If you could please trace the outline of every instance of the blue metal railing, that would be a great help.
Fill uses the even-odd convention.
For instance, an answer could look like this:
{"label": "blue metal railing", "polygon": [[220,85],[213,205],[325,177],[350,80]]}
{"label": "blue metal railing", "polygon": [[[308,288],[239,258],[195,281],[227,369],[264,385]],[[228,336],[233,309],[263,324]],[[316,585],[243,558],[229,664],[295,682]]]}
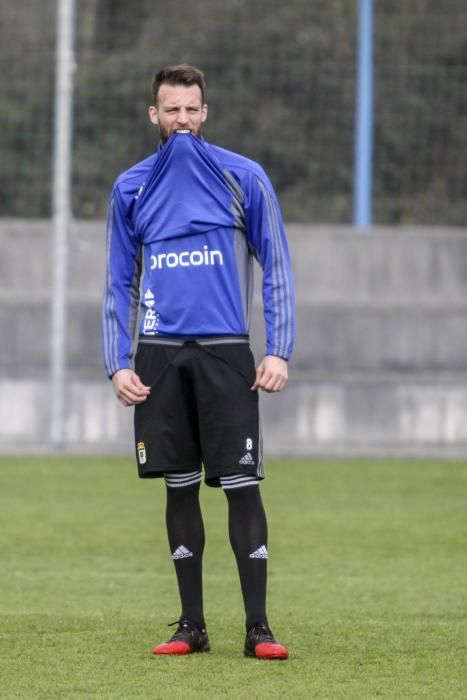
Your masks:
{"label": "blue metal railing", "polygon": [[373,0],[358,0],[358,52],[355,133],[353,222],[356,227],[366,229],[372,226],[372,174],[373,158]]}

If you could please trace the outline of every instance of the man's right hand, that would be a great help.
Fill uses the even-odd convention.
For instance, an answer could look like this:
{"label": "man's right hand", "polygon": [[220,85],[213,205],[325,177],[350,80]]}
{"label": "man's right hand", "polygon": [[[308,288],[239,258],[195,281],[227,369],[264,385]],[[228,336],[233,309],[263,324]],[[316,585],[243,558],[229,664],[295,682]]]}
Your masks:
{"label": "man's right hand", "polygon": [[117,397],[122,404],[127,407],[142,403],[146,400],[150,393],[151,389],[143,384],[137,374],[132,369],[120,369],[112,375],[112,382]]}

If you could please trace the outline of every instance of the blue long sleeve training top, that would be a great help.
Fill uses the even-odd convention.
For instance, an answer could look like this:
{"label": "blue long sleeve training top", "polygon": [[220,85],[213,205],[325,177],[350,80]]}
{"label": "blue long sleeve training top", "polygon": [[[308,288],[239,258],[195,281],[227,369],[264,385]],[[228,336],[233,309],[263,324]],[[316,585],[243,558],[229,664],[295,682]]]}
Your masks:
{"label": "blue long sleeve training top", "polygon": [[244,335],[249,332],[253,287],[253,258],[257,259],[263,270],[263,299],[266,333],[266,353],[288,359],[292,352],[294,337],[294,294],[289,252],[278,201],[268,177],[258,164],[237,154],[212,145],[193,134],[173,134],[156,153],[122,173],[115,182],[109,203],[107,226],[107,271],[103,305],[103,355],[108,376],[123,368],[131,368],[136,325],[139,318],[139,335],[195,337],[227,335]]}

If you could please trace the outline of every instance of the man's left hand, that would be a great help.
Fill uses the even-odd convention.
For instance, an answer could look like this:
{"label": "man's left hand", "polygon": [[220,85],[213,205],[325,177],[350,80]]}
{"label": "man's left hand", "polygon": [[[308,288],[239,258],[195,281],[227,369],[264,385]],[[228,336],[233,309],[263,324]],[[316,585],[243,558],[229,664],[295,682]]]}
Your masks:
{"label": "man's left hand", "polygon": [[263,389],[268,392],[280,392],[284,387],[288,378],[288,372],[287,361],[279,357],[271,355],[266,355],[258,366],[256,372],[256,378],[251,390]]}

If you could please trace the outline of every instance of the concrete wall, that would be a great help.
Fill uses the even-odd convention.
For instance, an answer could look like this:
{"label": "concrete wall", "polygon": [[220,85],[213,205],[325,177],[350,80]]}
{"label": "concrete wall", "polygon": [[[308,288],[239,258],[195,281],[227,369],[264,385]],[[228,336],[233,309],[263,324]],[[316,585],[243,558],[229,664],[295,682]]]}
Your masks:
{"label": "concrete wall", "polygon": [[[267,451],[274,453],[303,454],[331,453],[467,454],[467,230],[439,229],[376,229],[366,235],[349,228],[292,226],[288,226],[297,284],[298,332],[296,350],[290,365],[290,384],[282,395],[262,397],[263,426]],[[49,343],[52,248],[50,223],[22,220],[0,220],[0,340],[0,449],[39,447],[47,445],[49,412]],[[131,443],[131,412],[119,405],[102,370],[100,354],[100,306],[104,275],[104,222],[75,222],[69,245],[68,373],[66,430],[68,447],[102,450],[128,450]],[[263,330],[258,275],[253,343],[256,354],[261,355]]]}

